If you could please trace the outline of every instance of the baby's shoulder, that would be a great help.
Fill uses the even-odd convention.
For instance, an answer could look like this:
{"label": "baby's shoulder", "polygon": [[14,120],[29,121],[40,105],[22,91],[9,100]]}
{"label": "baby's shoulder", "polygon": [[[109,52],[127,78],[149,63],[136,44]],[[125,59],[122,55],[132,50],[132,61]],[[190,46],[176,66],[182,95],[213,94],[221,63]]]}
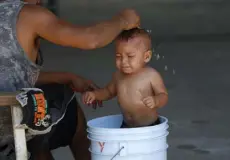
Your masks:
{"label": "baby's shoulder", "polygon": [[147,67],[144,69],[144,73],[151,75],[158,74],[159,72],[155,69],[151,67]]}
{"label": "baby's shoulder", "polygon": [[162,83],[163,80],[161,75],[156,69],[149,67],[150,68],[146,69],[146,73],[149,73],[145,75],[147,76],[145,77],[148,77],[148,80],[155,83]]}
{"label": "baby's shoulder", "polygon": [[146,66],[144,74],[146,78],[147,77],[151,80],[157,78],[161,78],[161,74],[155,69],[151,67],[147,67]]}

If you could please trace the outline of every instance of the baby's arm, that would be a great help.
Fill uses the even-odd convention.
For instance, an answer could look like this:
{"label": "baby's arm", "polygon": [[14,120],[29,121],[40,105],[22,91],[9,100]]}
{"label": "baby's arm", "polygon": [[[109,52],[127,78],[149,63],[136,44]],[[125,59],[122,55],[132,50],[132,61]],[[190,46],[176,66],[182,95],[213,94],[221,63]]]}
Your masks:
{"label": "baby's arm", "polygon": [[113,76],[112,80],[103,88],[95,90],[90,92],[86,92],[83,96],[83,102],[86,104],[91,104],[94,100],[105,101],[111,99],[116,96],[117,92],[116,91],[116,72]]}
{"label": "baby's arm", "polygon": [[151,85],[155,94],[154,96],[155,102],[155,107],[159,107],[158,108],[162,107],[166,105],[168,101],[168,95],[167,90],[165,86],[162,78],[160,74],[155,70],[152,71]]}
{"label": "baby's arm", "polygon": [[115,74],[112,79],[104,88],[93,91],[93,92],[95,95],[95,99],[97,100],[104,101],[114,98],[116,95],[116,81]]}

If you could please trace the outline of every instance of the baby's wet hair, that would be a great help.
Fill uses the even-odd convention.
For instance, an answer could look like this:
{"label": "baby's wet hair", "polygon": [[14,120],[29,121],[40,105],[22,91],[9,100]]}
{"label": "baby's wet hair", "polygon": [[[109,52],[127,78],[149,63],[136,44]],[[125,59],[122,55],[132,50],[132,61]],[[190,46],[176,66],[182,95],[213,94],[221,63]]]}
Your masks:
{"label": "baby's wet hair", "polygon": [[130,39],[134,38],[136,36],[140,36],[138,35],[143,36],[144,36],[150,39],[151,41],[151,37],[150,35],[145,29],[137,28],[132,28],[134,29],[126,30],[122,31],[117,37],[116,40],[123,40],[128,41]]}
{"label": "baby's wet hair", "polygon": [[128,41],[134,38],[139,36],[144,38],[148,41],[149,45],[148,43],[148,47],[150,50],[152,46],[151,45],[151,36],[148,32],[147,30],[139,28],[132,28],[134,29],[126,30],[123,31],[117,36],[116,41]]}

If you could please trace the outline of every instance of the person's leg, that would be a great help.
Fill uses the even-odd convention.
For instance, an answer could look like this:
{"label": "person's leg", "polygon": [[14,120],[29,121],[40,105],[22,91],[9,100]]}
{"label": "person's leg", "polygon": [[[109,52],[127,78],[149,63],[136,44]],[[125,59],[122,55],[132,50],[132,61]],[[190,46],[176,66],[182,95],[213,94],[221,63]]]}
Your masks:
{"label": "person's leg", "polygon": [[[159,117],[155,122],[147,126],[152,126],[159,125],[161,123]],[[119,128],[130,128],[123,120],[121,127]]]}
{"label": "person's leg", "polygon": [[54,160],[54,159],[50,151],[48,142],[46,136],[47,135],[43,135],[41,136],[37,136],[31,140],[27,142],[27,147],[30,153],[31,153],[30,160]]}
{"label": "person's leg", "polygon": [[87,126],[85,116],[79,104],[77,107],[78,108],[77,111],[78,111],[77,114],[78,122],[76,131],[71,144],[70,147],[71,150],[76,160],[90,160],[91,158],[89,150],[90,144],[90,142],[87,137],[87,130],[86,132]]}
{"label": "person's leg", "polygon": [[31,157],[30,160],[54,160],[53,156],[52,155],[50,150],[41,150],[32,154],[31,153]]}

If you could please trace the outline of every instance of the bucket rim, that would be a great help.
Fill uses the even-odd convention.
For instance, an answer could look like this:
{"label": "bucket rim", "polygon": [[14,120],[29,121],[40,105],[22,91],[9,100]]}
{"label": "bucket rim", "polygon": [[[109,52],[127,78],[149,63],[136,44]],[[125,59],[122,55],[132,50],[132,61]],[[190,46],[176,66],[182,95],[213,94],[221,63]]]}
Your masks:
{"label": "bucket rim", "polygon": [[[153,127],[153,126],[146,126],[142,127],[128,128],[112,128],[113,131],[117,131],[119,130],[123,131],[128,130],[131,132],[131,131],[134,132],[137,130],[151,128],[149,127]],[[97,129],[95,130],[99,129],[98,127],[94,127],[91,125],[89,124],[94,120],[99,119],[107,117],[117,116],[121,116],[123,117],[123,116],[122,114],[113,114],[115,115],[110,115],[96,118],[92,119],[87,122],[87,127],[93,129]],[[160,116],[157,116],[165,120],[164,122],[155,126],[154,127],[161,126],[166,125],[164,124],[168,124],[168,119],[166,117],[158,115]],[[101,127],[100,130],[107,130],[111,128],[107,128]]]}
{"label": "bucket rim", "polygon": [[89,137],[89,135],[87,135],[87,137],[89,140],[101,142],[101,141],[106,142],[120,142],[118,143],[125,141],[132,141],[147,140],[158,139],[166,137],[170,134],[169,133],[168,130],[166,133],[160,136],[149,138],[145,138],[141,139],[137,140],[139,139],[133,140],[102,140]]}
{"label": "bucket rim", "polygon": [[[107,131],[107,135],[108,134],[108,130],[110,130],[109,134],[114,135],[120,134],[124,135],[128,135],[133,134],[133,130],[131,131],[129,130],[129,132],[124,132],[128,130],[120,129],[120,130],[115,128],[115,129],[102,128],[102,130],[100,127],[100,131],[90,131],[93,130],[88,128],[86,129],[87,133],[96,135],[100,136],[104,136]],[[164,131],[168,131],[169,125],[167,125],[169,124],[165,125],[165,127],[160,130],[155,130],[157,129],[148,131],[143,131],[137,130],[140,131],[134,134],[138,135],[145,134],[153,132],[161,131],[162,133],[162,129]],[[128,129],[130,128],[126,128]],[[113,131],[115,132],[112,132]]]}

